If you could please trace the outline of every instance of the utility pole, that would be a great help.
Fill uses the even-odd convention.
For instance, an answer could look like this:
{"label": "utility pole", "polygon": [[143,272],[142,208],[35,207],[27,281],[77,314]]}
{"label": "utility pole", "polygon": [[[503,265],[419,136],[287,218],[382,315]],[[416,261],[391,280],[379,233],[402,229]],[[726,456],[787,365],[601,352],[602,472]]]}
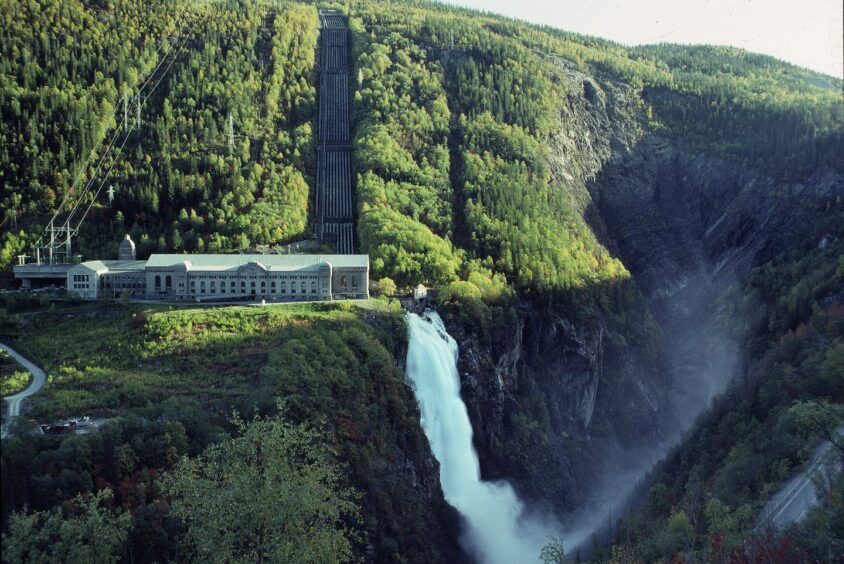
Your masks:
{"label": "utility pole", "polygon": [[108,194],[109,199],[109,203],[112,204],[114,199],[115,190],[114,190],[113,186],[110,186],[107,192]]}
{"label": "utility pole", "polygon": [[453,30],[450,30],[450,42],[451,50],[455,49],[454,48],[454,35]]}
{"label": "utility pole", "polygon": [[124,131],[128,131],[128,100],[129,96],[128,92],[124,94],[123,103],[124,125]]}
{"label": "utility pole", "polygon": [[140,91],[137,96],[137,110],[136,125],[139,133],[140,133],[141,123],[141,98]]}

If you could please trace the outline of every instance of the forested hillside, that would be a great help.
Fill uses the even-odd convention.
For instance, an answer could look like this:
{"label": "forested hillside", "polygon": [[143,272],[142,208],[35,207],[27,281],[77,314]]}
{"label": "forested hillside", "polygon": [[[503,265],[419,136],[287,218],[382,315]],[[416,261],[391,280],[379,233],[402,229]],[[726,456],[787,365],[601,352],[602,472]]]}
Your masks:
{"label": "forested hillside", "polygon": [[[647,562],[677,553],[707,562],[757,558],[764,561],[825,561],[844,550],[842,531],[844,524],[844,480],[839,476],[821,495],[825,505],[810,511],[803,523],[794,526],[782,535],[767,529],[755,519],[768,497],[804,462],[819,442],[827,439],[844,418],[844,316],[841,311],[844,294],[844,234],[840,224],[822,226],[840,238],[830,246],[798,248],[782,254],[754,270],[725,304],[723,314],[736,336],[744,334],[741,324],[753,324],[749,367],[745,375],[709,408],[686,438],[649,477],[649,487],[640,489],[641,512],[632,512],[619,523],[616,551]],[[759,305],[764,304],[766,315],[757,315]]]}
{"label": "forested hillside", "polygon": [[[769,59],[730,49],[698,49],[666,45],[629,52],[609,43],[492,18],[424,5],[424,10],[371,1],[353,13],[358,72],[356,150],[363,247],[374,255],[374,272],[408,283],[420,280],[439,285],[480,267],[504,274],[515,287],[543,291],[578,287],[626,276],[625,268],[609,256],[582,221],[584,184],[563,190],[553,188],[567,182],[550,174],[554,157],[548,143],[560,125],[560,106],[569,86],[563,78],[569,69],[617,77],[631,84],[638,95],[640,117],[650,128],[694,146],[769,172],[802,178],[822,170],[841,170],[842,114],[840,82]],[[575,159],[570,166],[587,168]],[[568,171],[586,176],[590,171]]]}
{"label": "forested hillside", "polygon": [[[370,254],[373,287],[389,295],[422,283],[437,289],[437,306],[460,347],[459,374],[484,478],[507,479],[526,502],[549,510],[570,530],[595,527],[577,510],[604,506],[621,474],[688,433],[636,492],[625,515],[615,497],[609,514],[587,515],[610,532],[591,543],[594,557],[633,562],[784,558],[821,560],[841,549],[841,479],[803,526],[770,535],[754,529],[753,520],[772,492],[801,466],[819,436],[812,424],[841,418],[844,281],[844,98],[842,81],[735,48],[663,45],[636,48],[425,1],[367,0],[333,4],[350,18],[353,149],[359,251]],[[260,460],[253,438],[266,433],[279,474],[253,463],[244,471],[255,484],[301,480],[301,494],[288,507],[307,506],[327,537],[298,550],[368,561],[452,561],[458,557],[456,514],[448,508],[403,373],[403,328],[396,305],[383,301],[358,309],[311,306],[270,313],[249,310],[169,311],[72,306],[55,313],[39,300],[8,298],[0,315],[0,331],[47,368],[52,378],[26,415],[49,419],[86,412],[114,419],[102,432],[59,440],[14,438],[3,447],[3,517],[13,550],[27,550],[26,538],[48,553],[64,519],[82,531],[99,517],[115,532],[104,554],[127,560],[198,559],[211,535],[192,521],[184,497],[217,489],[240,459]],[[280,1],[0,0],[0,269],[7,280],[15,255],[26,252],[64,197],[93,177],[99,156],[115,156],[113,203],[101,192],[73,248],[88,258],[114,258],[121,234],[131,232],[142,257],[157,251],[226,252],[306,238],[311,232],[319,21],[315,3]],[[141,111],[141,124],[121,150],[100,144],[123,125],[123,99],[139,89],[170,47],[179,54]],[[706,387],[687,414],[675,398]],[[250,529],[231,513],[214,526]],[[248,560],[251,553],[224,540],[220,547]],[[160,478],[177,468],[197,480]],[[279,559],[293,549],[282,541],[271,548]],[[714,366],[716,385],[699,365]]]}
{"label": "forested hillside", "polygon": [[[318,22],[315,9],[301,5],[264,2],[250,3],[139,2],[124,0],[102,4],[51,1],[3,2],[2,70],[2,147],[0,181],[5,185],[1,204],[4,229],[0,265],[7,269],[15,255],[28,250],[28,245],[73,186],[78,194],[94,173],[114,128],[123,126],[123,96],[133,95],[172,46],[177,54],[164,79],[141,109],[141,125],[122,148],[111,147],[106,164],[117,158],[108,181],[116,196],[110,207],[103,189],[81,233],[75,250],[89,257],[113,254],[118,236],[128,230],[139,243],[141,257],[155,251],[233,251],[257,244],[274,244],[304,235],[308,222],[314,156],[315,62]],[[234,125],[234,146],[229,146],[229,117]],[[137,108],[131,106],[128,113],[133,126]]]}
{"label": "forested hillside", "polygon": [[[362,247],[373,255],[374,274],[391,276],[402,285],[420,281],[439,285],[475,274],[475,279],[489,278],[492,272],[501,273],[520,289],[552,292],[558,289],[570,290],[600,280],[627,276],[623,266],[612,260],[586,227],[571,194],[555,190],[549,170],[550,150],[540,141],[549,137],[555,127],[554,100],[565,94],[553,65],[531,53],[521,42],[488,29],[484,23],[465,17],[456,28],[453,15],[400,9],[388,4],[369,4],[360,13],[354,38],[361,84],[357,96],[356,156],[361,176],[358,181]],[[458,49],[446,48],[452,33],[458,39]],[[479,293],[488,283],[461,292]]]}

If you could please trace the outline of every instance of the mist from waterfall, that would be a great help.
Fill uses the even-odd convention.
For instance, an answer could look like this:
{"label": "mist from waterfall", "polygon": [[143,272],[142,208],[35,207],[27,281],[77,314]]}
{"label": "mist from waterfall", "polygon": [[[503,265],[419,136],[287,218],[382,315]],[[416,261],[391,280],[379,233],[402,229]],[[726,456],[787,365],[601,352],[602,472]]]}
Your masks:
{"label": "mist from waterfall", "polygon": [[472,443],[472,430],[466,407],[460,396],[460,385],[457,370],[458,346],[446,331],[439,315],[430,309],[422,316],[412,313],[407,315],[410,334],[406,371],[413,383],[415,396],[421,410],[421,423],[434,455],[440,464],[440,479],[445,499],[463,516],[464,529],[460,542],[466,551],[484,564],[538,562],[541,549],[553,537],[559,535],[557,526],[552,520],[541,519],[526,514],[524,506],[508,482],[481,482],[478,457]]}

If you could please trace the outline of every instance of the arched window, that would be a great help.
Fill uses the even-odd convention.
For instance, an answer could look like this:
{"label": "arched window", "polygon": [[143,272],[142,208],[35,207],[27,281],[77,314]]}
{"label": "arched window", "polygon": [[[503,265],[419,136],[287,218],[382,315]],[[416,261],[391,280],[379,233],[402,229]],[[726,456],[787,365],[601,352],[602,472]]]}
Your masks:
{"label": "arched window", "polygon": [[304,294],[306,293],[306,284],[303,280],[303,282],[301,282],[301,293]]}
{"label": "arched window", "polygon": [[312,281],[311,284],[311,293],[316,295],[317,289],[316,281]]}
{"label": "arched window", "polygon": [[266,287],[266,281],[261,281],[261,288],[262,292],[265,291]]}
{"label": "arched window", "polygon": [[172,279],[171,275],[166,275],[165,280],[165,286],[167,290],[173,289],[172,288]]}
{"label": "arched window", "polygon": [[257,282],[253,281],[251,283],[251,293],[254,294],[256,293],[256,283]]}
{"label": "arched window", "polygon": [[231,281],[230,286],[231,292],[234,293],[236,289],[236,285],[235,281]]}
{"label": "arched window", "polygon": [[346,276],[341,276],[341,278],[340,283],[342,288],[346,288],[347,286],[347,281]]}
{"label": "arched window", "polygon": [[357,288],[358,284],[358,278],[357,276],[353,276],[352,279],[352,286],[356,288]]}
{"label": "arched window", "polygon": [[205,281],[201,281],[200,284],[200,293],[205,293],[206,291],[206,286]]}
{"label": "arched window", "polygon": [[210,283],[210,293],[216,293],[216,282],[212,280]]}
{"label": "arched window", "polygon": [[276,292],[276,282],[274,279],[271,283],[271,292],[274,293]]}
{"label": "arched window", "polygon": [[245,281],[241,281],[241,293],[245,293],[246,291],[246,283]]}
{"label": "arched window", "polygon": [[226,293],[226,285],[224,281],[222,281],[220,287],[220,293]]}
{"label": "arched window", "polygon": [[281,289],[281,293],[286,293],[286,282],[284,281],[282,281],[280,285]]}
{"label": "arched window", "polygon": [[161,279],[160,275],[156,275],[155,278],[155,290],[160,291],[161,289]]}

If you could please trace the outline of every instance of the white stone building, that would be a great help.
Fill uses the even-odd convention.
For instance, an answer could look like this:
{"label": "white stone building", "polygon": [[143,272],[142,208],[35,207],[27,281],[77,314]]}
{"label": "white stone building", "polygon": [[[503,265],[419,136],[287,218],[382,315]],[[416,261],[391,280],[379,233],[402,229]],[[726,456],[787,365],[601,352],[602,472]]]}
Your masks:
{"label": "white stone building", "polygon": [[154,254],[146,261],[134,260],[134,245],[128,235],[121,244],[120,253],[121,261],[86,261],[70,268],[67,275],[67,290],[83,299],[116,298],[125,294],[131,297],[158,300],[224,301],[241,300],[292,301],[348,299],[364,299],[369,297],[369,255],[317,255],[303,254],[281,255],[255,254]]}
{"label": "white stone building", "polygon": [[147,261],[130,260],[130,261],[113,260],[97,261],[82,262],[71,267],[67,274],[67,291],[83,299],[95,299],[99,297],[121,297],[125,291],[130,297],[142,297],[144,293],[144,268]]}
{"label": "white stone building", "polygon": [[416,301],[427,298],[427,288],[422,284],[418,284],[413,290],[413,297]]}

